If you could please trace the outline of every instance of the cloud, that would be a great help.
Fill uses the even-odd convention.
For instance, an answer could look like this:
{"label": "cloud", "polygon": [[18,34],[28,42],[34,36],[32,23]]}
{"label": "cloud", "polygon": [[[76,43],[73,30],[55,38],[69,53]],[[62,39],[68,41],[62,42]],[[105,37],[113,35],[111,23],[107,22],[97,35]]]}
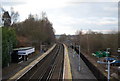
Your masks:
{"label": "cloud", "polygon": [[75,34],[75,31],[83,29],[83,30],[87,30],[90,29],[94,31],[98,30],[104,33],[107,32],[109,32],[109,30],[117,30],[118,28],[118,19],[114,17],[101,17],[103,18],[99,17],[91,17],[77,18],[72,17],[68,15],[60,15],[57,17],[54,18],[56,19],[52,19],[56,21],[52,21],[57,23],[53,23],[53,28],[54,26],[57,31],[56,33],[61,33],[59,32],[63,33],[67,33],[68,35],[68,32],[72,34]]}
{"label": "cloud", "polygon": [[0,0],[1,4],[1,6],[15,6],[23,4],[27,4],[26,3],[25,1],[15,0]]}
{"label": "cloud", "polygon": [[64,16],[66,15],[62,16],[59,16],[58,19],[60,19],[56,22],[61,22],[58,24],[62,24],[70,26],[71,25],[75,24],[80,25],[84,24],[89,25],[91,24],[96,25],[102,25],[100,26],[107,25],[117,25],[118,23],[118,18],[112,17],[88,17],[80,18],[76,18],[69,16]]}
{"label": "cloud", "polygon": [[[70,34],[74,34],[76,30],[80,30],[81,29],[86,30],[90,29],[95,30],[100,30],[100,31],[104,30],[108,30],[117,29],[117,25],[118,21],[117,22],[118,13],[117,6],[118,8],[118,3],[113,1],[118,1],[116,0],[105,0],[109,2],[105,2],[102,0],[90,0],[88,3],[88,0],[68,0],[23,0],[25,1],[21,0],[18,1],[14,0],[9,0],[9,2],[3,2],[6,0],[2,0],[2,2],[6,3],[10,6],[4,6],[7,10],[11,6],[16,10],[14,11],[18,11],[20,15],[20,21],[22,21],[26,19],[30,13],[32,14],[36,14],[40,15],[41,12],[44,11],[47,13],[48,18],[53,24],[54,29],[56,30],[56,34],[64,34],[62,33]],[[13,1],[14,4],[10,3]],[[91,1],[96,1],[94,2],[89,2]],[[19,5],[17,4],[20,2],[21,2]],[[26,4],[21,4],[21,3],[25,3]],[[111,1],[113,2],[110,2]]]}
{"label": "cloud", "polygon": [[74,0],[73,2],[77,3],[80,2],[119,2],[119,0]]}
{"label": "cloud", "polygon": [[67,6],[67,4],[66,3],[72,0],[58,0],[60,1],[56,0],[26,0],[27,4],[27,7],[28,5],[30,9],[31,7],[34,8],[40,8],[47,9],[54,8],[58,8]]}
{"label": "cloud", "polygon": [[104,7],[104,8],[105,11],[109,11],[114,12],[115,10],[115,13],[118,9],[118,7],[116,6],[114,7]]}
{"label": "cloud", "polygon": [[100,26],[107,25],[117,25],[118,21],[118,19],[113,17],[98,17],[94,18],[95,17],[91,18],[86,18],[82,20],[81,18],[81,22],[83,23],[90,24],[102,25]]}
{"label": "cloud", "polygon": [[68,35],[68,34],[72,35],[75,34],[76,30],[77,29],[72,29],[72,28],[68,26],[69,27],[61,25],[60,25],[56,27],[55,28],[55,32],[56,30],[55,34],[64,34]]}

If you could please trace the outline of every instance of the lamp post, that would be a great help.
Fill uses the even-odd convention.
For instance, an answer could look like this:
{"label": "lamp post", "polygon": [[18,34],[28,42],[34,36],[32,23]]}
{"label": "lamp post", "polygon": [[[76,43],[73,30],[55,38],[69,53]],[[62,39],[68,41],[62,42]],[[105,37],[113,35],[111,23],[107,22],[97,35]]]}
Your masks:
{"label": "lamp post", "polygon": [[80,44],[79,46],[79,72],[80,70]]}
{"label": "lamp post", "polygon": [[[106,63],[107,61],[110,48],[107,48],[106,51],[106,58],[107,56]],[[109,71],[107,70],[106,70],[104,71]],[[107,69],[107,64],[106,67]]]}
{"label": "lamp post", "polygon": [[108,65],[107,70],[108,68],[108,76],[107,77],[108,81],[110,81],[110,64],[115,63],[115,60],[111,62],[108,60],[107,62],[97,61],[97,63],[103,64],[107,64]]}
{"label": "lamp post", "polygon": [[89,40],[88,42],[89,36],[89,31],[88,29],[87,40],[87,50],[88,54],[90,50],[89,47]]}
{"label": "lamp post", "polygon": [[74,49],[74,43],[73,45],[73,59],[74,57],[75,52]]}
{"label": "lamp post", "polygon": [[80,72],[80,45],[77,45],[77,46],[79,49],[79,60],[78,69]]}

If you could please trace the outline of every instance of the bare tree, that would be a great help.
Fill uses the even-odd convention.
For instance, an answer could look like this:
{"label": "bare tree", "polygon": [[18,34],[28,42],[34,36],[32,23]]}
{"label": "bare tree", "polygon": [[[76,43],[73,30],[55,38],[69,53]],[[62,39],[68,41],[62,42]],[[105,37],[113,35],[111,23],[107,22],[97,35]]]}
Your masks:
{"label": "bare tree", "polygon": [[55,41],[54,30],[52,26],[52,24],[45,15],[41,15],[44,17],[41,19],[37,19],[39,18],[35,19],[36,17],[34,15],[30,14],[26,20],[18,24],[16,28],[17,34],[20,36],[27,38],[29,41],[26,42],[33,45],[38,49],[40,49],[40,45],[44,43],[44,44],[47,43],[45,44],[50,44]]}
{"label": "bare tree", "polygon": [[11,20],[12,24],[16,23],[18,19],[19,15],[19,13],[14,11],[13,7],[11,7]]}

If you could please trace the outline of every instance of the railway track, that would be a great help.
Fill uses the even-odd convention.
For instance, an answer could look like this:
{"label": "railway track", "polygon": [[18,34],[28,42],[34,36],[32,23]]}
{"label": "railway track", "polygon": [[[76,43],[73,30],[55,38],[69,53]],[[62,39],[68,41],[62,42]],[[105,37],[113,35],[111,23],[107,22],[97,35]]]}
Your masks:
{"label": "railway track", "polygon": [[61,44],[57,44],[55,48],[53,48],[55,49],[51,51],[50,54],[49,54],[39,62],[31,69],[26,73],[18,79],[14,80],[17,81],[34,81],[32,80],[37,81],[43,81],[41,80],[47,81],[51,81],[53,80],[58,81],[62,81],[63,76],[63,72],[64,58],[64,46]]}

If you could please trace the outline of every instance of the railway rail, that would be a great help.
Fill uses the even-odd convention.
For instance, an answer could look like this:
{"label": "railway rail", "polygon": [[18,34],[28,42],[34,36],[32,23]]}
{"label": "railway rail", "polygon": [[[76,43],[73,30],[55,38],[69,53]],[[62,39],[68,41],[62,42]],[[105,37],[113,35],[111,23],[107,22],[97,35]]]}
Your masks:
{"label": "railway rail", "polygon": [[63,73],[64,59],[64,48],[63,44],[59,44],[61,43],[57,44],[53,50],[46,56],[34,66],[28,71],[21,76],[17,79],[15,80],[11,80],[14,81],[34,81],[32,80],[37,81],[43,81],[41,80],[47,81],[56,80],[54,81],[58,80],[56,81],[61,81],[63,77]]}

